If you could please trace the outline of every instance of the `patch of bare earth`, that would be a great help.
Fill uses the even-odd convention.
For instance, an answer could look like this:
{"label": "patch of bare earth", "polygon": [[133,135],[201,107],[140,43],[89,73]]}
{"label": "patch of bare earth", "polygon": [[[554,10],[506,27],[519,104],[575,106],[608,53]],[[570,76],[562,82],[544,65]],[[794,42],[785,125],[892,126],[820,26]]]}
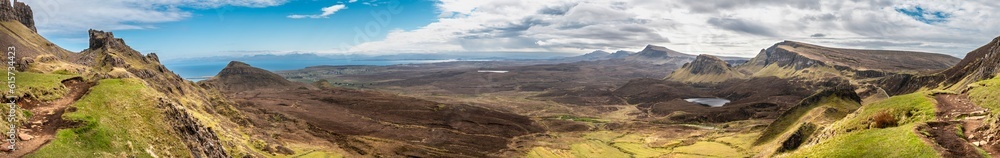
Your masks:
{"label": "patch of bare earth", "polygon": [[[54,137],[58,129],[72,127],[77,123],[61,119],[62,114],[68,110],[73,111],[67,108],[90,91],[88,90],[96,83],[90,82],[84,82],[81,78],[77,77],[62,81],[63,85],[68,88],[68,93],[61,98],[50,102],[43,102],[29,98],[25,98],[19,101],[19,105],[28,110],[34,115],[29,118],[28,124],[19,126],[18,140],[16,145],[17,149],[13,151],[5,153],[0,157],[21,157],[35,151],[50,142]],[[3,148],[6,149],[6,144]]]}
{"label": "patch of bare earth", "polygon": [[[936,114],[937,120],[918,127],[918,130],[928,137],[928,141],[931,141],[938,146],[937,148],[941,153],[943,157],[984,157],[978,150],[973,142],[967,137],[974,134],[972,129],[976,129],[983,125],[982,121],[987,112],[986,110],[971,103],[968,99],[966,95],[939,94],[934,96],[938,103],[936,104],[937,110]],[[986,151],[989,153],[996,153],[993,151]]]}

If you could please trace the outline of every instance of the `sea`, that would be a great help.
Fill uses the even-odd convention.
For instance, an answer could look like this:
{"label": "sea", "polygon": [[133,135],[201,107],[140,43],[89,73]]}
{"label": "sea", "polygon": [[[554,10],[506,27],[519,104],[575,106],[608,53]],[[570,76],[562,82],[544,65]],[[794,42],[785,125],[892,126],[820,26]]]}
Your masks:
{"label": "sea", "polygon": [[[459,60],[280,60],[258,60],[256,61],[241,61],[252,66],[264,69],[270,71],[293,70],[302,69],[307,67],[327,65],[331,66],[352,65],[370,65],[379,66],[403,64],[411,64],[432,63],[456,61]],[[170,61],[163,63],[167,68],[175,73],[188,80],[197,81],[203,80],[214,76],[224,68],[230,61]]]}

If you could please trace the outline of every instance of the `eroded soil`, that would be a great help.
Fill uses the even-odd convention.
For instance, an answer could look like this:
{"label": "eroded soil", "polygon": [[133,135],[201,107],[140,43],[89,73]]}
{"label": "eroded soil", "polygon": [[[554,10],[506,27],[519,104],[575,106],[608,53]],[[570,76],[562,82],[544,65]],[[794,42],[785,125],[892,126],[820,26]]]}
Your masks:
{"label": "eroded soil", "polygon": [[63,85],[69,90],[62,98],[48,102],[43,102],[29,98],[25,98],[19,101],[19,105],[24,109],[30,110],[33,115],[29,120],[27,124],[21,126],[19,137],[17,144],[18,149],[8,153],[3,157],[20,157],[31,153],[50,142],[54,137],[58,129],[67,128],[77,125],[77,123],[62,119],[61,115],[68,110],[72,112],[73,108],[68,107],[88,93],[91,87],[96,84],[92,82],[84,82],[79,76],[62,81]]}
{"label": "eroded soil", "polygon": [[[922,132],[929,140],[938,145],[937,149],[945,157],[983,157],[974,144],[969,141],[967,136],[974,134],[973,129],[979,128],[982,124],[982,120],[987,113],[985,109],[975,105],[965,95],[943,94],[939,94],[934,96],[938,103],[936,104],[937,110],[936,114],[937,120],[918,127],[918,131]],[[996,152],[986,151],[992,154]]]}

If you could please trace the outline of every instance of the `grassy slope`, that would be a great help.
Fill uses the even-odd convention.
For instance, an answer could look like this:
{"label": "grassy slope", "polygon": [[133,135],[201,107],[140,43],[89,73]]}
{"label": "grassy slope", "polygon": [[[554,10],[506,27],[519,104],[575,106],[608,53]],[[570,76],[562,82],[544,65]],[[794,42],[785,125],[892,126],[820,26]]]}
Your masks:
{"label": "grassy slope", "polygon": [[[66,93],[67,88],[62,85],[61,81],[70,78],[77,76],[75,75],[51,74],[44,74],[29,72],[17,72],[15,76],[16,78],[15,89],[17,96],[24,96],[26,95],[32,98],[43,101],[49,101],[58,99],[62,97],[62,95]],[[5,95],[9,88],[5,85],[0,88]],[[6,72],[4,72],[4,83],[6,83]]]}
{"label": "grassy slope", "polygon": [[[39,100],[46,101],[54,100],[59,98],[67,92],[67,88],[62,85],[61,81],[75,76],[72,75],[43,74],[27,72],[20,72],[16,74],[15,92],[17,96],[30,96]],[[7,119],[0,119],[0,130],[5,132],[9,130]],[[4,113],[9,112],[9,107],[5,104],[0,106],[0,110]],[[9,88],[5,85],[0,87],[0,91],[5,95]],[[19,122],[25,122],[27,116],[23,115],[18,117]],[[23,113],[28,113],[27,110],[22,109]],[[3,81],[7,81],[5,77]],[[5,72],[3,76],[6,76]]]}
{"label": "grassy slope", "polygon": [[154,102],[157,92],[146,87],[141,80],[133,79],[107,79],[101,81],[92,89],[90,93],[74,104],[78,111],[63,114],[64,119],[78,121],[82,124],[75,128],[59,130],[55,140],[27,157],[63,157],[72,156],[95,157],[124,157],[128,156],[147,157],[163,156],[170,157],[184,157],[190,154],[185,145],[166,122],[163,115]]}
{"label": "grassy slope", "polygon": [[[823,118],[838,119],[844,115],[837,116],[824,116],[826,115],[836,115],[823,112],[828,108],[836,109],[839,111],[852,111],[858,108],[860,105],[851,102],[836,96],[828,96],[821,99],[821,100],[811,105],[799,106],[789,110],[766,128],[762,134],[761,138],[754,144],[760,144],[770,142],[782,135],[790,134],[796,130],[801,123],[806,122],[812,122],[823,121],[815,119],[823,119],[821,118],[815,118],[805,119],[802,117],[812,114],[824,115]],[[820,107],[827,107],[825,108],[818,108]]]}
{"label": "grassy slope", "polygon": [[1000,78],[995,78],[978,82],[973,84],[970,90],[968,91],[969,99],[977,105],[991,110],[993,114],[994,113],[1000,113],[1000,95]]}
{"label": "grassy slope", "polygon": [[[821,143],[800,149],[786,156],[793,157],[937,157],[936,149],[922,140],[914,131],[915,125],[934,119],[935,101],[931,99],[928,92],[918,92],[910,94],[898,96],[864,106],[853,114],[834,124],[837,135]],[[895,115],[899,121],[900,126],[880,129],[875,128],[869,129],[870,118],[879,111],[887,111]],[[908,117],[906,113],[912,114]]]}

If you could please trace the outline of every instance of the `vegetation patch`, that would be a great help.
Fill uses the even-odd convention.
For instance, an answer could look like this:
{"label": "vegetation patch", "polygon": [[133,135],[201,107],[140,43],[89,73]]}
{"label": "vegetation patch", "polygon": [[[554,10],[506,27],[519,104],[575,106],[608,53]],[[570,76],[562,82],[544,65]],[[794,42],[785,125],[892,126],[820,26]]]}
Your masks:
{"label": "vegetation patch", "polygon": [[936,101],[930,97],[930,92],[917,92],[909,94],[891,97],[887,99],[864,106],[853,115],[847,117],[843,120],[839,122],[834,126],[838,133],[842,133],[867,129],[874,127],[878,127],[876,118],[883,119],[887,116],[892,116],[896,121],[896,125],[903,125],[928,121],[935,119]]}
{"label": "vegetation patch", "polygon": [[[931,92],[924,91],[905,95],[895,96],[882,101],[866,105],[851,115],[833,125],[836,135],[818,144],[801,148],[786,156],[792,157],[937,157],[937,151],[913,131],[918,124],[935,119],[935,100],[930,98]],[[884,117],[894,117],[897,126],[879,126],[878,119],[891,120]],[[884,128],[872,128],[874,127],[886,127]],[[882,121],[886,123],[893,121]]]}
{"label": "vegetation patch", "polygon": [[[78,77],[75,75],[51,74],[45,74],[30,72],[18,72],[14,74],[16,78],[15,83],[15,93],[19,96],[25,96],[36,99],[36,100],[47,101],[55,100],[61,98],[66,93],[68,89],[62,85],[62,81],[74,77]],[[0,92],[8,92],[10,88],[7,86],[0,86]]]}
{"label": "vegetation patch", "polygon": [[807,147],[800,149],[793,153],[788,155],[788,157],[909,157],[913,158],[918,157],[938,157],[936,150],[925,142],[913,131],[915,124],[909,124],[901,126],[879,129],[873,129],[839,135],[816,145]]}
{"label": "vegetation patch", "polygon": [[977,105],[991,110],[992,113],[1000,113],[1000,94],[1000,78],[992,78],[994,79],[984,80],[973,84],[968,92],[969,99]]}
{"label": "vegetation patch", "polygon": [[99,82],[92,90],[73,105],[77,110],[63,114],[63,119],[79,122],[79,127],[59,130],[55,139],[28,157],[69,157],[73,156],[98,157],[170,157],[186,156],[190,154],[186,146],[171,128],[160,109],[156,108],[155,101],[157,92],[145,86],[141,80],[133,79],[106,79]]}

